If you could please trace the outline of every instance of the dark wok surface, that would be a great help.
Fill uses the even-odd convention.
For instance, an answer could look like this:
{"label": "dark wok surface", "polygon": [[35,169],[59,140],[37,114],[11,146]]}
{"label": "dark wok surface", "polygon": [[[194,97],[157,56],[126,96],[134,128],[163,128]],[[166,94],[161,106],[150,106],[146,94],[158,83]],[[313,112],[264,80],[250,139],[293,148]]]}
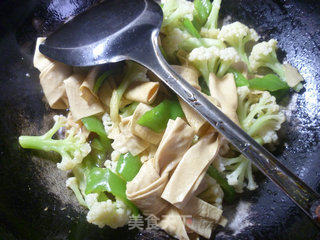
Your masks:
{"label": "dark wok surface", "polygon": [[[51,239],[168,239],[167,235],[160,231],[149,232],[127,231],[126,227],[119,230],[113,230],[108,228],[100,229],[85,222],[85,211],[78,206],[72,193],[65,188],[66,174],[57,170],[55,164],[49,158],[57,159],[56,155],[23,150],[18,146],[17,137],[21,134],[41,134],[47,131],[52,123],[52,117],[55,113],[45,104],[38,79],[38,71],[32,67],[32,54],[36,36],[41,36],[53,30],[66,20],[93,4],[97,0],[26,0],[22,1],[0,0],[0,239],[21,239],[26,240]],[[287,166],[318,191],[320,191],[320,33],[320,5],[317,1],[269,0],[252,1],[248,0],[223,0],[222,16],[232,15],[232,20],[239,20],[253,27],[267,39],[274,37],[279,40],[279,45],[282,50],[280,55],[294,66],[298,68],[306,80],[305,90],[298,95],[294,94],[288,103],[287,122],[281,130],[282,142],[276,153]],[[299,209],[271,183],[265,178],[258,174],[259,189],[253,192],[247,192],[232,206],[226,206],[226,213],[231,219],[229,226],[217,234],[216,239],[291,239],[319,239],[319,230],[312,225]],[[238,209],[242,212],[241,216],[234,214]],[[237,215],[234,221],[232,215]]]}

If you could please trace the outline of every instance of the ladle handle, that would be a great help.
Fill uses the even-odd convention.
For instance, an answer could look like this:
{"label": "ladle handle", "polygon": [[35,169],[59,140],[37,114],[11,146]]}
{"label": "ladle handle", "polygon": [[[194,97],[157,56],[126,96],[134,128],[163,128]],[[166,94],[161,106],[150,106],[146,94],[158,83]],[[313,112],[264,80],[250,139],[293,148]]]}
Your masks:
{"label": "ladle handle", "polygon": [[152,43],[150,47],[149,55],[133,59],[150,69],[169,87],[205,119],[246,157],[252,161],[256,167],[268,177],[272,181],[281,188],[284,193],[296,203],[319,227],[320,225],[320,195],[312,189],[305,183],[290,171],[267,150],[259,144],[246,133],[186,81],[181,77],[171,68],[163,57],[157,43],[157,33],[155,33],[152,39]]}

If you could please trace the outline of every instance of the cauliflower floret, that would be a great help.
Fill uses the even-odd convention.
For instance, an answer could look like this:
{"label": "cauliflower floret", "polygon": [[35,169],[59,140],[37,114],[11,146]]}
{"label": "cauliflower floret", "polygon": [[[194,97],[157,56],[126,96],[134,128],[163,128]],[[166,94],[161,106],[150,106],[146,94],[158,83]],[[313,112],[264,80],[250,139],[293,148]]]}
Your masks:
{"label": "cauliflower floret", "polygon": [[202,75],[207,83],[208,83],[209,79],[209,75],[212,71],[214,73],[217,71],[218,67],[218,63],[220,50],[216,47],[204,48],[206,47],[202,47],[194,49],[190,54],[189,53],[188,59],[191,63],[195,67],[199,70]]}
{"label": "cauliflower floret", "polygon": [[[141,65],[132,61],[126,61],[126,68],[125,75],[122,80],[122,81],[118,87],[118,88],[113,90],[110,102],[110,117],[115,126],[117,127],[120,121],[119,110],[121,102],[123,95],[129,86],[131,82],[138,81],[149,81],[149,80],[146,74],[147,73],[147,69]],[[109,132],[111,131],[106,131]]]}
{"label": "cauliflower floret", "polygon": [[222,209],[222,203],[224,195],[224,193],[222,189],[215,179],[207,175],[206,174],[204,181],[206,181],[208,185],[208,188],[198,196],[205,201],[217,207],[218,208]]}
{"label": "cauliflower floret", "polygon": [[251,54],[249,58],[250,65],[250,69],[253,71],[257,71],[259,67],[268,67],[275,71],[283,80],[284,75],[284,71],[283,67],[279,62],[277,58],[276,52],[277,48],[277,41],[274,39],[272,39],[267,42],[262,42],[255,45],[252,50]]}
{"label": "cauliflower floret", "polygon": [[238,88],[239,103],[238,104],[238,110],[237,110],[240,123],[247,133],[254,138],[261,144],[271,143],[276,141],[278,139],[276,131],[280,129],[281,125],[285,120],[285,116],[279,109],[279,105],[277,105],[275,97],[266,91],[250,91],[247,86]]}
{"label": "cauliflower floret", "polygon": [[219,77],[223,77],[225,75],[232,64],[235,64],[241,61],[241,60],[236,50],[233,47],[229,47],[224,49],[219,52],[220,60],[220,64],[218,72],[215,74]]}
{"label": "cauliflower floret", "polygon": [[250,68],[252,72],[257,72],[260,67],[265,67],[269,68],[279,76],[281,80],[287,82],[288,86],[293,87],[298,93],[303,87],[300,82],[304,80],[297,70],[289,64],[281,64],[278,59],[276,54],[277,46],[277,41],[274,39],[272,39],[267,42],[262,42],[254,46],[252,50],[251,54],[249,58]]}
{"label": "cauliflower floret", "polygon": [[190,54],[189,57],[190,62],[191,61],[198,61],[196,60],[203,61],[207,61],[214,57],[219,55],[219,49],[215,47],[208,48],[202,47],[194,49]]}
{"label": "cauliflower floret", "polygon": [[204,26],[202,27],[200,32],[201,36],[211,38],[217,38],[218,35],[220,30],[217,28],[218,24],[218,18],[221,5],[221,0],[214,0],[212,3],[212,7],[210,13],[206,22]]}
{"label": "cauliflower floret", "polygon": [[192,2],[185,0],[162,0],[161,3],[163,4],[162,11],[163,9],[164,18],[162,26],[162,31],[167,32],[168,29],[176,27],[180,25],[180,21],[182,18],[186,18],[190,20],[190,22],[193,18],[194,5]]}
{"label": "cauliflower floret", "polygon": [[246,44],[250,41],[258,41],[260,37],[254,29],[250,29],[245,25],[239,22],[236,22],[223,26],[218,36],[218,39],[225,42],[236,49],[240,56],[243,62],[244,62],[248,65],[250,64],[249,63],[247,55],[245,49]]}
{"label": "cauliflower floret", "polygon": [[[238,156],[240,157],[232,158],[222,158],[227,174],[226,173],[227,180],[229,185],[234,186],[235,190],[240,193],[242,192],[244,187],[246,186],[249,190],[255,190],[258,186],[255,182],[253,177],[252,170],[252,163],[242,155]],[[244,181],[246,177],[247,181],[247,185]]]}
{"label": "cauliflower floret", "polygon": [[239,62],[240,60],[240,58],[236,50],[232,47],[227,47],[229,48],[226,48],[220,51],[220,57],[222,60],[227,62],[228,61],[232,61]]}
{"label": "cauliflower floret", "polygon": [[97,225],[102,228],[107,225],[114,229],[125,225],[128,223],[131,212],[127,207],[121,200],[117,199],[114,203],[109,199],[105,201],[98,202],[98,194],[94,193],[95,194],[88,194],[86,197],[86,202],[90,210],[87,215],[87,222]]}
{"label": "cauliflower floret", "polygon": [[223,49],[220,49],[214,46],[209,48],[202,47],[194,49],[189,55],[188,59],[192,65],[197,68],[204,78],[207,83],[209,82],[209,73],[213,73],[217,75],[217,77],[223,77],[226,73],[232,64],[234,64],[240,61],[240,57],[235,49],[231,47]]}
{"label": "cauliflower floret", "polygon": [[226,42],[232,46],[237,46],[241,44],[242,45],[251,40],[257,42],[260,38],[260,37],[254,29],[249,28],[245,25],[237,21],[233,23],[223,26],[219,34],[218,38]]}
{"label": "cauliflower floret", "polygon": [[181,49],[185,51],[189,52],[196,48],[203,47],[209,48],[214,46],[221,49],[225,48],[225,44],[221,41],[217,39],[205,38],[197,39],[199,38],[193,37],[186,31],[178,28],[173,28],[162,40],[162,46],[165,52],[168,57],[169,61],[174,62],[175,62],[177,55],[176,57],[177,52]]}
{"label": "cauliflower floret", "polygon": [[[86,136],[83,132],[78,124],[73,124],[71,127],[68,123],[67,118],[61,115],[55,115],[54,118],[55,123],[53,127],[45,134],[41,136],[19,136],[19,142],[22,147],[47,151],[54,151],[60,154],[62,158],[60,163],[57,163],[57,167],[62,170],[71,170],[77,165],[81,163],[84,158],[88,155],[91,150],[90,144],[86,142]],[[63,139],[55,140],[57,139],[52,139],[53,135],[62,127],[66,128],[65,136],[67,136]]]}
{"label": "cauliflower floret", "polygon": [[[238,107],[237,112],[240,124],[243,129],[260,144],[272,143],[277,141],[278,137],[276,131],[280,129],[281,125],[285,120],[284,113],[280,112],[279,107],[276,103],[276,99],[266,91],[252,91],[246,86],[238,88]],[[235,187],[236,191],[242,192],[244,185],[250,190],[254,190],[258,187],[253,178],[252,169],[252,163],[242,155],[239,156],[234,158],[226,158],[220,157],[225,169],[227,179],[229,184]],[[247,184],[245,183],[245,179],[247,179]]]}
{"label": "cauliflower floret", "polygon": [[168,32],[167,36],[163,38],[161,42],[162,44],[162,46],[165,52],[169,58],[169,60],[174,61],[175,59],[175,54],[178,50],[180,48],[180,44],[188,39],[192,37],[188,32],[180,30],[179,28],[174,28]]}

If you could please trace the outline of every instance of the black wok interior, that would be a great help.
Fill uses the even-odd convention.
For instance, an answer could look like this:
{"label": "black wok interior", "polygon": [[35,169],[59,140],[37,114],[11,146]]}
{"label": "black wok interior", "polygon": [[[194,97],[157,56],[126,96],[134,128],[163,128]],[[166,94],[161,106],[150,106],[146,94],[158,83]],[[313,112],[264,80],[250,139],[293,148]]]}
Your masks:
{"label": "black wok interior", "polygon": [[[75,15],[90,7],[96,0],[0,0],[0,239],[10,240],[15,239],[27,240],[48,239],[69,239],[73,240],[98,239],[170,239],[163,231],[128,231],[127,227],[115,230],[106,227],[102,229],[86,223],[85,210],[79,207],[71,191],[65,188],[66,174],[57,170],[54,162],[48,159],[57,159],[56,155],[24,150],[18,145],[17,137],[22,134],[31,134],[38,135],[47,131],[52,123],[52,116],[57,113],[49,108],[44,99],[39,82],[38,71],[33,67],[32,58],[36,36],[44,36]],[[238,20],[256,29],[263,39],[276,38],[279,42],[281,58],[298,68],[306,81],[304,90],[298,94],[292,94],[291,100],[284,99],[282,103],[288,105],[286,112],[287,120],[280,132],[281,142],[276,153],[284,164],[320,193],[320,18],[320,5],[319,1],[291,0],[223,0],[221,15],[225,17],[230,15],[233,20]],[[230,206],[225,207],[227,216],[231,218],[230,225],[225,229],[217,229],[216,240],[243,239],[285,239],[292,240],[320,238],[319,231],[289,199],[268,180],[260,174],[257,175],[260,188],[253,192],[245,192],[237,202]],[[239,228],[232,219],[234,213],[249,205],[249,212],[242,218],[238,216]]]}

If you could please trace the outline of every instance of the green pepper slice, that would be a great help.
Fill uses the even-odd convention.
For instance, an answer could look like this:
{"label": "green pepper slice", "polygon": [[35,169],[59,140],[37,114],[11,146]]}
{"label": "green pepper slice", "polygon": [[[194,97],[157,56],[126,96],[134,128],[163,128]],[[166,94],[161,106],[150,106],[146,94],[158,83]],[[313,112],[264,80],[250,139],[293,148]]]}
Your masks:
{"label": "green pepper slice", "polygon": [[253,89],[264,91],[267,91],[272,92],[280,90],[289,89],[289,87],[286,82],[282,81],[277,75],[273,74],[268,74],[261,78],[254,78],[249,80],[249,86],[252,90]]}
{"label": "green pepper slice", "polygon": [[93,132],[97,134],[102,138],[107,138],[107,134],[106,133],[103,125],[101,121],[97,117],[93,116],[89,116],[81,119],[82,123],[84,124],[88,131]]}
{"label": "green pepper slice", "polygon": [[139,157],[138,156],[134,156],[129,152],[125,154],[121,154],[117,163],[116,170],[116,171],[124,180],[129,181],[130,181],[136,176],[140,169],[142,165],[142,164]]}
{"label": "green pepper slice", "polygon": [[169,119],[173,119],[174,120],[178,117],[184,117],[184,114],[178,101],[176,100],[165,100],[149,111],[142,115],[138,121],[138,124],[147,127],[156,132],[160,133],[164,131],[166,127],[169,120]]}
{"label": "green pepper slice", "polygon": [[95,167],[93,168],[92,168],[87,176],[87,184],[85,192],[87,194],[94,193],[98,193],[106,191],[112,194],[116,197],[117,197],[125,203],[132,211],[133,215],[137,215],[139,214],[139,210],[138,209],[132,202],[127,199],[126,194],[126,181],[111,171],[110,169],[106,168],[101,168]]}
{"label": "green pepper slice", "polygon": [[106,159],[107,152],[111,152],[112,149],[111,144],[111,140],[108,138],[101,120],[94,116],[90,116],[82,119],[81,120],[87,129],[88,131],[96,133],[99,137],[98,138],[94,138],[91,142],[91,146],[92,150],[90,154],[91,154],[98,164],[97,166],[102,166],[103,163]]}
{"label": "green pepper slice", "polygon": [[246,77],[245,78],[243,74],[238,71],[234,69],[231,69],[227,72],[233,73],[235,82],[237,87],[248,86],[249,86],[249,82],[247,78]]}
{"label": "green pepper slice", "polygon": [[211,11],[212,7],[210,0],[194,0],[194,6],[193,19],[192,23],[199,31],[201,28],[206,22]]}

